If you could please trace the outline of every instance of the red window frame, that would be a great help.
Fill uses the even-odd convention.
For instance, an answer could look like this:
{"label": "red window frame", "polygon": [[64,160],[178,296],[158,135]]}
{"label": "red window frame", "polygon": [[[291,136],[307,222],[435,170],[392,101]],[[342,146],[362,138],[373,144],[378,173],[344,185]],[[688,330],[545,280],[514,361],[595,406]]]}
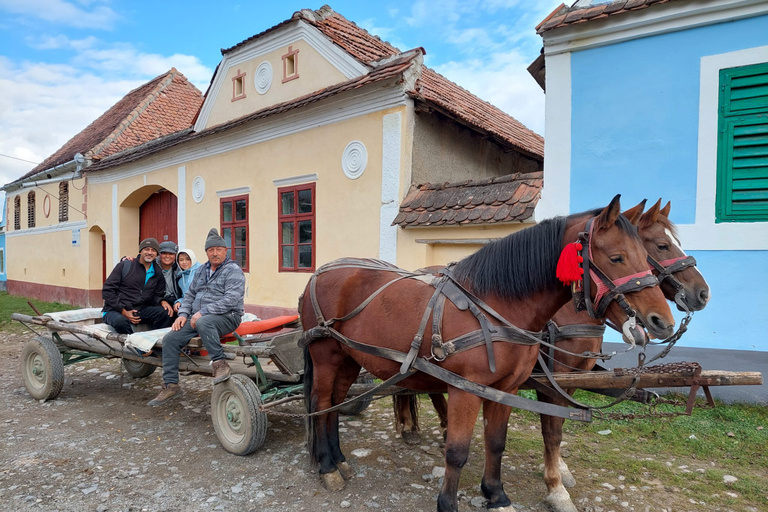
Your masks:
{"label": "red window frame", "polygon": [[[317,236],[316,211],[316,192],[315,183],[310,183],[295,186],[279,188],[277,196],[278,204],[278,260],[279,272],[314,272],[316,259],[316,240]],[[311,190],[311,212],[299,213],[298,192],[307,190]],[[311,220],[311,242],[299,243],[299,222]],[[311,267],[299,267],[299,247],[311,247]],[[293,213],[283,213],[282,206],[282,194],[293,192]],[[283,223],[293,223],[293,239],[288,243],[284,243],[283,236]],[[293,266],[283,266],[283,251],[289,247],[293,247]]]}
{"label": "red window frame", "polygon": [[[249,201],[248,195],[243,195],[224,198],[220,198],[220,234],[226,241],[225,229],[230,229],[228,252],[229,257],[239,263],[234,257],[234,253],[235,249],[243,249],[245,252],[244,265],[241,269],[245,272],[249,271]],[[245,219],[236,220],[236,203],[241,200],[245,200]],[[236,228],[240,228],[245,227],[245,245],[237,245],[234,234]],[[231,221],[224,221],[224,204],[231,203]]]}

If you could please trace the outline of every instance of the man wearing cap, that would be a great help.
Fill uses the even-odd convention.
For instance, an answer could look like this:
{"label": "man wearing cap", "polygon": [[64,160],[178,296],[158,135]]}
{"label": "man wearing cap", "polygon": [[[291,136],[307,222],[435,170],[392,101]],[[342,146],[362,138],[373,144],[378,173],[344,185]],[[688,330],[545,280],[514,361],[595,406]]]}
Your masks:
{"label": "man wearing cap", "polygon": [[175,317],[175,312],[173,305],[182,295],[178,282],[181,269],[177,266],[176,259],[178,249],[177,245],[171,241],[165,241],[159,244],[159,254],[158,261],[161,268],[165,283],[165,295],[163,299],[162,305],[166,310],[169,317]]}
{"label": "man wearing cap", "polygon": [[113,327],[120,334],[130,334],[134,332],[133,326],[140,323],[148,323],[153,330],[168,327],[172,324],[172,320],[166,312],[165,305],[161,305],[165,292],[165,283],[160,266],[155,262],[160,246],[155,238],[147,238],[140,243],[137,259],[121,261],[113,270],[103,285],[102,294],[104,301],[103,314],[104,322]]}
{"label": "man wearing cap", "polygon": [[151,406],[161,405],[183,393],[179,383],[179,363],[181,350],[194,336],[200,336],[204,345],[212,360],[214,385],[229,379],[231,372],[220,343],[221,336],[232,332],[239,326],[244,309],[245,276],[239,265],[227,256],[227,244],[214,227],[209,232],[205,244],[205,248],[208,261],[198,269],[189,288],[183,297],[182,304],[178,312],[179,316],[173,324],[172,329],[163,339],[163,385],[160,394],[147,404]]}

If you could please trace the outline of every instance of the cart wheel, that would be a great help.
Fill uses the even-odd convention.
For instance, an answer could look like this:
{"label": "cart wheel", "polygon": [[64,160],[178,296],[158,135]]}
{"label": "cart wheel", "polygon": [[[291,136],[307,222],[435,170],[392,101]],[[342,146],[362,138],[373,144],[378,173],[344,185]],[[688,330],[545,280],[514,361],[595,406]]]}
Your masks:
{"label": "cart wheel", "polygon": [[[339,413],[349,416],[354,416],[360,414],[367,408],[368,408],[372,401],[372,397],[368,397],[368,398],[357,400],[339,409]],[[370,373],[366,373],[359,376],[356,381],[357,384],[371,384],[374,382],[374,378]]]}
{"label": "cart wheel", "polygon": [[211,398],[211,412],[214,428],[218,438],[225,450],[236,455],[248,455],[262,446],[266,437],[267,425],[267,415],[258,409],[262,403],[260,392],[252,380],[243,375],[235,374],[226,381],[214,386]]}
{"label": "cart wheel", "polygon": [[144,378],[150,376],[156,370],[157,366],[151,364],[140,362],[135,361],[127,359],[123,359],[123,365],[127,373],[133,377],[137,379]]}
{"label": "cart wheel", "polygon": [[38,400],[46,400],[55,399],[61,392],[64,382],[64,368],[61,353],[51,338],[40,336],[25,343],[21,355],[21,371],[23,380],[28,391],[32,397]]}

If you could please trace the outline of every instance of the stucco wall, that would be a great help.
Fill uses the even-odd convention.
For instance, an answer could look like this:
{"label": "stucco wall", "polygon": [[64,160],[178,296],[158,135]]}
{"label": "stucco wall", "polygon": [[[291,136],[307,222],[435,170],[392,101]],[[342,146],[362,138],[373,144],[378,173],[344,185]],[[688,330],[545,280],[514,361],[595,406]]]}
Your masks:
{"label": "stucco wall", "polygon": [[515,152],[506,152],[499,147],[466,128],[432,115],[415,112],[412,183],[417,184],[428,182],[451,182],[500,176],[518,172],[531,172],[543,169],[541,163]]}
{"label": "stucco wall", "polygon": [[[217,91],[214,104],[205,127],[213,126],[257,111],[269,106],[284,102],[347,80],[345,76],[340,72],[303,39],[297,39],[289,45],[238,64],[234,64],[228,68],[220,90]],[[294,51],[299,50],[297,59],[299,78],[282,83],[283,75],[283,64],[282,55],[286,54],[290,45]],[[263,62],[268,62],[272,70],[271,85],[266,93],[260,95],[255,86],[256,71]],[[238,70],[246,75],[244,79],[245,98],[233,101],[232,79],[238,74]]]}

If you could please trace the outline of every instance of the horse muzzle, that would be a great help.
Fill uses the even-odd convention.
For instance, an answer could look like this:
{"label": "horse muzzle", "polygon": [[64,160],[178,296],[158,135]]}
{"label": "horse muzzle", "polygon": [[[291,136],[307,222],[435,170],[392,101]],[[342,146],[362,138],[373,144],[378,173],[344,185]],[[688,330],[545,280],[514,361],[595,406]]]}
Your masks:
{"label": "horse muzzle", "polygon": [[645,330],[642,325],[637,322],[635,316],[630,316],[622,325],[622,337],[625,343],[633,346],[637,345],[644,347],[648,341],[648,338]]}

